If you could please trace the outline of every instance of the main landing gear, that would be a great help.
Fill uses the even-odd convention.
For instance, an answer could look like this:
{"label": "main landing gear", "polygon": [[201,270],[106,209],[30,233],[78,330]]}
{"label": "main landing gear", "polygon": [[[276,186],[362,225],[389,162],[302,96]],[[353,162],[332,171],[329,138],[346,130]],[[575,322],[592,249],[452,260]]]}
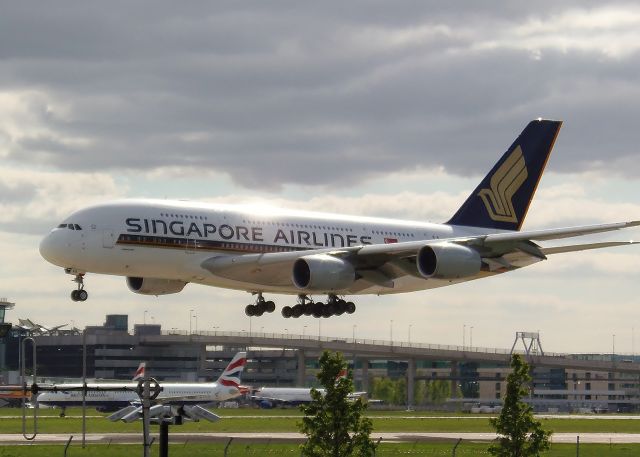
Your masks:
{"label": "main landing gear", "polygon": [[257,297],[255,305],[247,305],[245,308],[245,314],[250,317],[255,316],[262,316],[265,312],[270,313],[275,312],[275,303],[272,301],[267,301],[263,298],[262,293],[257,293]]}
{"label": "main landing gear", "polygon": [[84,273],[77,273],[73,281],[77,283],[77,289],[71,292],[71,299],[75,302],[81,301],[82,302],[86,301],[88,297],[88,291],[84,290],[84,286],[83,279]]}
{"label": "main landing gear", "polygon": [[303,315],[312,316],[316,318],[322,317],[327,318],[335,315],[338,316],[345,313],[352,314],[356,311],[355,303],[338,298],[336,295],[331,294],[328,297],[327,303],[315,302],[305,295],[298,295],[298,303],[292,307],[288,306],[283,307],[281,312],[283,317],[288,318],[298,318]]}

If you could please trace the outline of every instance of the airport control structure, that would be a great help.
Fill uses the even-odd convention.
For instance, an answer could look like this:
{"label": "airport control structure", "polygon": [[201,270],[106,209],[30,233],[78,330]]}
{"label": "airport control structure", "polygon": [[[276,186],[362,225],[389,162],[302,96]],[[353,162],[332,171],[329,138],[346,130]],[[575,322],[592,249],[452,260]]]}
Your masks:
{"label": "airport control structure", "polygon": [[[19,354],[22,338],[31,337],[36,343],[38,381],[66,381],[81,378],[83,350],[86,346],[88,378],[129,380],[141,361],[146,362],[148,376],[167,381],[209,381],[217,378],[237,351],[247,351],[248,362],[242,377],[242,383],[253,388],[268,386],[283,387],[308,387],[317,385],[318,358],[324,350],[343,352],[352,371],[356,390],[370,392],[375,379],[404,380],[406,388],[404,404],[375,404],[371,407],[399,407],[405,409],[474,410],[499,407],[505,393],[511,353],[521,352],[532,367],[533,379],[529,401],[538,412],[577,411],[635,412],[640,410],[640,357],[619,354],[550,354],[543,351],[538,333],[518,332],[511,349],[491,349],[468,346],[452,346],[391,341],[273,333],[163,329],[160,324],[135,324],[130,332],[128,315],[107,315],[103,325],[79,328],[63,326],[49,329],[29,319],[19,319],[13,324],[6,319],[5,312],[15,305],[3,298],[0,303],[0,383],[17,384],[19,380]],[[424,386],[436,382],[448,386],[448,399],[434,403],[416,393],[424,391]],[[32,363],[27,351],[26,367]]]}

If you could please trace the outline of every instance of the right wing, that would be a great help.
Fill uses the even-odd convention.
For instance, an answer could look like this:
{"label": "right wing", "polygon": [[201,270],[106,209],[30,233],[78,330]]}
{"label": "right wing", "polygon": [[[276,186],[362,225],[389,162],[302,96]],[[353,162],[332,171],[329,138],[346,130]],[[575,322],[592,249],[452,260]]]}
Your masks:
{"label": "right wing", "polygon": [[441,239],[425,240],[386,244],[363,245],[348,247],[299,250],[287,252],[214,256],[204,261],[200,266],[217,276],[251,284],[288,287],[294,286],[292,275],[294,263],[301,258],[337,259],[353,267],[357,280],[347,289],[352,293],[374,286],[393,289],[395,279],[406,276],[428,279],[419,271],[417,257],[423,249],[428,246],[451,252],[458,250],[455,246],[464,247],[468,254],[481,258],[483,271],[493,272],[505,271],[543,260],[550,254],[633,244],[635,242],[610,242],[547,248],[538,246],[534,241],[546,241],[606,232],[639,226],[639,221],[528,231],[489,233]]}

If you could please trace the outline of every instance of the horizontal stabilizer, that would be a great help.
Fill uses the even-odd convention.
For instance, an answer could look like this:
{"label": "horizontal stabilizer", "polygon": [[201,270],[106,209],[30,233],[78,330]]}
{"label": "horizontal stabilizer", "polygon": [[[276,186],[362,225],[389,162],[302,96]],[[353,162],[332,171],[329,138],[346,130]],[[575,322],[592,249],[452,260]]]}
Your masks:
{"label": "horizontal stabilizer", "polygon": [[562,253],[583,251],[587,250],[605,248],[609,247],[624,246],[635,244],[640,244],[640,242],[627,241],[625,242],[606,242],[586,244],[564,246],[545,248],[541,248],[541,251],[546,255]]}
{"label": "horizontal stabilizer", "polygon": [[[136,414],[141,414],[141,407],[132,405],[131,405],[119,410],[107,417],[109,421],[115,422],[119,420],[122,420],[126,422],[131,422],[137,418]],[[125,421],[125,417],[129,419]]]}
{"label": "horizontal stabilizer", "polygon": [[186,405],[182,409],[187,417],[192,420],[196,422],[202,419],[212,422],[214,422],[220,419],[220,417],[212,412],[204,408],[197,405],[191,406]]}

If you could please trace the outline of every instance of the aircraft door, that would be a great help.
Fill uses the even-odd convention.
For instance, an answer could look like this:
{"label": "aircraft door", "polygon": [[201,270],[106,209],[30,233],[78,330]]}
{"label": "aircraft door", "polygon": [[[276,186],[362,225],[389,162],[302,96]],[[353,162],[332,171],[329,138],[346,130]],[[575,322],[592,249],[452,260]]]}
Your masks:
{"label": "aircraft door", "polygon": [[106,248],[112,248],[115,246],[116,240],[116,235],[114,230],[110,229],[105,229],[103,232],[103,247]]}

